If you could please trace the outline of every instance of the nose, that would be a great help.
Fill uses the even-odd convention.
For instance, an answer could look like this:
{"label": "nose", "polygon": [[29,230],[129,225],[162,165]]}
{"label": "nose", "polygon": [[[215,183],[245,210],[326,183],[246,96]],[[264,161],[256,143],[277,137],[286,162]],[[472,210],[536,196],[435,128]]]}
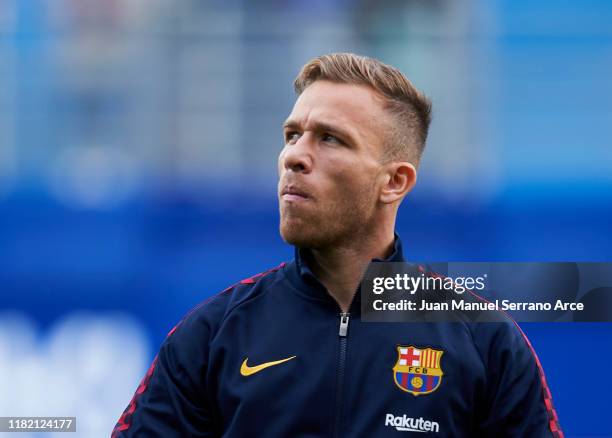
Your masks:
{"label": "nose", "polygon": [[309,173],[312,169],[313,160],[312,151],[308,134],[304,133],[295,143],[286,145],[281,154],[282,165],[285,170],[290,170],[297,173]]}

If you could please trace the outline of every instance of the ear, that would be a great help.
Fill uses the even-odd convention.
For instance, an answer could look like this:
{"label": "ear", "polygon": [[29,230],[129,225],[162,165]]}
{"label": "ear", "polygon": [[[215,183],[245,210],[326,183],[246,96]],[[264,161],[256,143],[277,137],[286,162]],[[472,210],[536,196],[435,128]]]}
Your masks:
{"label": "ear", "polygon": [[393,203],[402,199],[409,192],[410,192],[416,183],[417,177],[417,172],[415,166],[408,162],[391,162],[386,165],[386,169],[383,173],[384,177],[384,184],[381,190],[380,197],[380,201],[387,204]]}

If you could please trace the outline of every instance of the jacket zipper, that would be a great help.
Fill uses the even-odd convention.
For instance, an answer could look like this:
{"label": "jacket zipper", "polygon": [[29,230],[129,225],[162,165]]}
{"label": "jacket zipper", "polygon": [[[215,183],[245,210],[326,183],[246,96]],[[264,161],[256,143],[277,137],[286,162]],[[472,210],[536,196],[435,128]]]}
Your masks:
{"label": "jacket zipper", "polygon": [[335,416],[334,427],[334,432],[333,436],[336,438],[340,437],[340,431],[342,420],[342,398],[344,379],[346,364],[347,342],[347,338],[350,314],[351,313],[340,313],[339,338],[340,343],[339,353],[336,396]]}

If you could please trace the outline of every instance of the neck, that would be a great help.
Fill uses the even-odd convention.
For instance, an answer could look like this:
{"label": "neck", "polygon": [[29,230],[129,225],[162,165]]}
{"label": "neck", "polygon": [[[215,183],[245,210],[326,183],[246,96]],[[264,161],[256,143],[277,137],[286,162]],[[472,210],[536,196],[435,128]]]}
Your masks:
{"label": "neck", "polygon": [[393,252],[394,238],[393,228],[385,232],[381,231],[377,234],[371,234],[363,239],[356,238],[330,248],[320,249],[310,249],[308,263],[309,267],[326,288],[331,296],[336,300],[343,312],[347,312],[353,299],[359,283],[364,273],[373,258],[385,259]]}

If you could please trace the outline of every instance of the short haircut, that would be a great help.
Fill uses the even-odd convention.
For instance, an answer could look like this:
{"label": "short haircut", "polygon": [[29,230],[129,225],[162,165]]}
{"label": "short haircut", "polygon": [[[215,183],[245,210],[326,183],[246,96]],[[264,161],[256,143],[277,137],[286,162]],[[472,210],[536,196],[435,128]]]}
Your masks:
{"label": "short haircut", "polygon": [[421,92],[396,68],[369,57],[360,56],[350,53],[335,53],[318,57],[308,62],[301,70],[294,82],[295,91],[298,96],[310,85],[319,79],[339,83],[368,86],[382,97],[385,109],[394,117],[390,137],[384,140],[383,161],[413,160],[417,165],[424,150],[431,118],[431,101]]}

